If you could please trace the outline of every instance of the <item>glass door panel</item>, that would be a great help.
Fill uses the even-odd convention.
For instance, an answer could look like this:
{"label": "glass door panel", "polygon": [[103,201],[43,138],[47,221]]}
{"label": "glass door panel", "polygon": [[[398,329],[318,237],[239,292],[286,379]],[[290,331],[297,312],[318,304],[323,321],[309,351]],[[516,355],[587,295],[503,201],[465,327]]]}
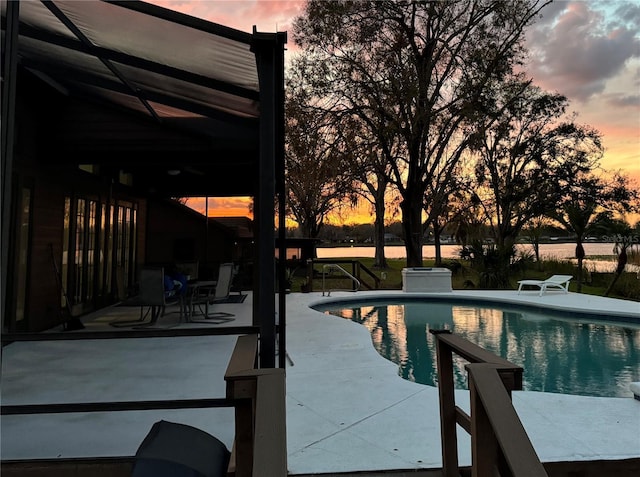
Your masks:
{"label": "glass door panel", "polygon": [[18,260],[16,272],[16,288],[17,294],[15,320],[16,329],[26,329],[25,316],[26,318],[27,294],[27,286],[30,242],[31,216],[31,210],[32,206],[31,197],[31,188],[25,187],[21,190],[19,216],[18,246],[17,248],[18,254],[17,256]]}

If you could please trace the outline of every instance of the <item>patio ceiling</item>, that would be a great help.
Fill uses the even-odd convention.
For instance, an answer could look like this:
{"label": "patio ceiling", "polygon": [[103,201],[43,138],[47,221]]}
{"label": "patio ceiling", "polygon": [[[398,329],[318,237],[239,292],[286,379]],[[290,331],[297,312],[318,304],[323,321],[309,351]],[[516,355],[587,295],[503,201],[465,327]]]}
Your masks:
{"label": "patio ceiling", "polygon": [[[258,62],[253,48],[260,33],[245,33],[142,2],[76,1],[20,1],[17,57],[19,78],[18,89],[29,87],[32,100],[39,101],[42,112],[49,118],[47,129],[48,147],[54,152],[47,161],[63,164],[99,164],[105,170],[122,171],[132,174],[134,188],[167,196],[198,196],[255,195],[258,186],[260,149],[260,95]],[[7,1],[1,1],[3,46],[7,27]],[[284,43],[287,35],[276,33]]]}

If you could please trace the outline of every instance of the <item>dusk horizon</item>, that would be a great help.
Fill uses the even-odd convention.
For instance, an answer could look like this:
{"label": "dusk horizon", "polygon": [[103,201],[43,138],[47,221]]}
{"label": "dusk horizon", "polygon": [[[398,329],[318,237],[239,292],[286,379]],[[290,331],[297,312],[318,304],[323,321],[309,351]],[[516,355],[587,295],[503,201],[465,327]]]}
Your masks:
{"label": "dusk horizon", "polygon": [[[544,8],[542,16],[527,33],[527,44],[530,54],[526,71],[535,84],[548,91],[564,95],[570,100],[568,113],[576,113],[575,123],[590,126],[601,133],[605,153],[600,163],[606,171],[620,171],[639,185],[640,178],[640,5],[634,2],[620,0],[604,3],[562,0],[554,2]],[[291,31],[293,19],[303,12],[306,0],[238,0],[233,2],[216,0],[150,0],[154,4],[250,33],[255,26],[259,32]],[[248,200],[226,199],[211,199],[210,208],[215,208],[217,215],[250,215]],[[369,220],[370,212],[362,207],[355,211],[342,211],[346,218],[336,220],[346,223],[362,223]],[[294,55],[298,49],[289,33],[286,56]],[[205,207],[192,199],[190,205],[197,210]]]}

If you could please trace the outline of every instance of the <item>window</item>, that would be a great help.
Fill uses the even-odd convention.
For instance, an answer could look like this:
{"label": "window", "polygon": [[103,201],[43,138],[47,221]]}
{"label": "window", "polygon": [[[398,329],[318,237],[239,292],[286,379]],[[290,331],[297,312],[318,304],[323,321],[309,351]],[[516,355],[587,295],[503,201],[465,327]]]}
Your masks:
{"label": "window", "polygon": [[[123,299],[129,286],[135,279],[135,252],[136,222],[137,218],[135,204],[122,202],[113,205],[94,199],[66,197],[64,207],[64,230],[61,272],[62,281],[72,292],[70,298],[76,314],[93,308],[97,305],[108,302],[116,295]],[[66,306],[64,294],[61,295],[62,305]],[[114,278],[118,288],[114,289]]]}

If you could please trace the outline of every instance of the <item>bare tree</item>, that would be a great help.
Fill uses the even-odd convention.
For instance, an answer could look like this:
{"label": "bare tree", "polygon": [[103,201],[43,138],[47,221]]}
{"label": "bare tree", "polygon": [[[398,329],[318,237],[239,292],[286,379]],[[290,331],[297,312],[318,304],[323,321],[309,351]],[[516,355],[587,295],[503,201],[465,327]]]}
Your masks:
{"label": "bare tree", "polygon": [[578,174],[588,172],[601,157],[602,149],[599,133],[591,129],[562,121],[568,102],[564,96],[548,93],[517,79],[501,86],[493,99],[496,111],[489,114],[488,128],[483,124],[479,125],[473,147],[478,156],[475,172],[477,184],[477,189],[487,222],[491,224],[497,246],[505,250],[513,247],[516,239],[525,224],[535,217],[553,210],[564,193],[562,185]]}
{"label": "bare tree", "polygon": [[467,193],[470,187],[469,179],[464,177],[461,170],[447,181],[439,180],[435,180],[429,185],[425,194],[425,210],[426,216],[425,225],[432,227],[434,239],[435,259],[435,265],[439,267],[442,263],[441,240],[442,234],[446,227],[453,223],[457,225],[459,216],[464,216],[469,205]]}
{"label": "bare tree", "polygon": [[[365,200],[370,203],[373,210],[374,222],[374,244],[375,250],[374,267],[382,269],[388,268],[384,249],[385,243],[385,225],[386,203],[386,197],[389,186],[388,175],[382,172],[378,169],[374,169],[372,172],[358,176],[367,193],[362,195]],[[371,158],[371,156],[376,153],[372,151],[370,157],[372,163],[380,164],[378,156]]]}
{"label": "bare tree", "polygon": [[285,109],[286,119],[285,127],[286,141],[285,151],[287,207],[288,211],[299,224],[303,236],[313,238],[317,237],[329,213],[343,205],[346,197],[353,201],[353,182],[349,174],[349,152],[337,131],[330,115],[316,104],[316,100],[307,87],[307,82],[310,72],[305,61],[301,59],[292,64],[288,78]]}
{"label": "bare tree", "polygon": [[[341,118],[339,129],[345,138],[346,148],[351,151],[350,157],[351,161],[351,174],[354,180],[358,181],[363,186],[359,190],[359,195],[370,204],[374,219],[374,241],[375,252],[374,267],[382,269],[388,268],[384,250],[385,222],[387,194],[391,186],[390,173],[390,165],[385,154],[380,149],[377,142],[371,138],[368,130],[356,115],[344,115],[338,114],[336,118]],[[398,143],[391,138],[387,142],[394,152]],[[388,132],[393,135],[393,130]]]}
{"label": "bare tree", "polygon": [[[392,167],[389,177],[399,191],[408,266],[420,266],[422,262],[422,215],[425,190],[437,175],[448,180],[468,142],[460,129],[462,123],[482,109],[483,95],[489,84],[507,74],[523,57],[523,32],[546,3],[526,0],[479,0],[423,2],[415,1],[325,1],[311,0],[294,25],[294,39],[314,60],[318,74],[314,85],[319,94],[331,98],[331,109],[357,115],[367,126]],[[403,155],[395,154],[389,140],[389,128],[402,139]]]}

